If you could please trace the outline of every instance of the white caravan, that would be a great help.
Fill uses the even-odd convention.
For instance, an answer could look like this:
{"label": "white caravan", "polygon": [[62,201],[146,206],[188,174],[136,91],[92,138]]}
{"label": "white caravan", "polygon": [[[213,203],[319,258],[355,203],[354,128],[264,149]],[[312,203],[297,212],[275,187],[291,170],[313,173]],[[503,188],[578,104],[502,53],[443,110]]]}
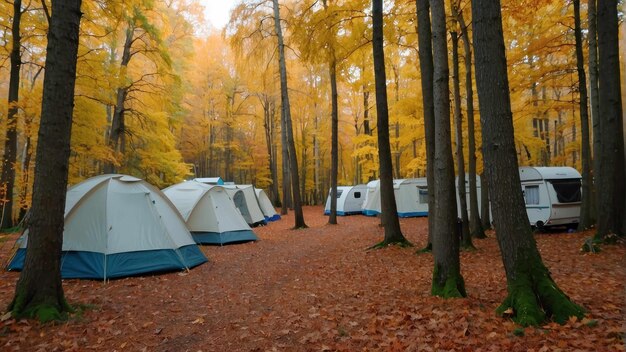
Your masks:
{"label": "white caravan", "polygon": [[539,228],[548,226],[567,225],[571,226],[579,222],[581,199],[581,174],[572,167],[519,167],[519,173],[528,217],[531,225]]}
{"label": "white caravan", "polygon": [[[342,216],[357,214],[362,214],[362,208],[367,192],[367,186],[363,184],[353,186],[337,186],[337,215]],[[331,195],[332,188],[330,188],[325,207],[324,214],[329,216],[330,212]]]}
{"label": "white caravan", "polygon": [[[397,213],[399,217],[407,217],[428,216],[428,190],[426,178],[415,178],[413,179],[401,179],[393,180],[393,185],[397,209]],[[381,213],[381,203],[380,180],[375,180],[367,183],[367,194],[363,205],[362,214],[369,216],[375,216]]]}

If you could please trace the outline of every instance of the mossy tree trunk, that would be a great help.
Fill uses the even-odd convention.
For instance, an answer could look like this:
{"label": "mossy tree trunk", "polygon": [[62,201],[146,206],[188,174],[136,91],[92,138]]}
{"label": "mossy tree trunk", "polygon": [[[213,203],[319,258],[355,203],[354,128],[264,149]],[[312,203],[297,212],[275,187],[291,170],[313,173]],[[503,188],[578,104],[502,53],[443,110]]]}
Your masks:
{"label": "mossy tree trunk", "polygon": [[445,7],[443,0],[431,0],[432,36],[434,72],[433,79],[433,86],[435,145],[435,163],[434,167],[435,189],[435,232],[433,236],[434,269],[431,294],[444,297],[466,297],[463,278],[460,273],[459,240],[456,229],[457,212],[454,181],[454,171],[451,142],[448,55]]}
{"label": "mossy tree trunk", "polygon": [[382,246],[392,244],[404,244],[408,243],[401,231],[398,217],[393,185],[393,169],[391,151],[389,139],[389,121],[387,99],[386,80],[384,56],[383,41],[383,27],[382,0],[372,0],[373,36],[372,42],[373,48],[373,56],[375,80],[375,88],[377,115],[379,159],[380,190],[381,196],[381,220],[384,227],[384,241],[375,246]]}
{"label": "mossy tree trunk", "polygon": [[422,98],[424,110],[424,122],[426,146],[427,166],[428,204],[428,241],[426,247],[421,251],[428,251],[432,250],[432,239],[435,228],[434,222],[436,211],[434,193],[435,195],[434,168],[435,143],[434,122],[433,80],[432,34],[431,30],[430,11],[429,0],[416,0],[418,42],[422,92]]}
{"label": "mossy tree trunk", "polygon": [[474,18],[474,44],[476,75],[481,117],[485,168],[489,185],[494,221],[496,225],[498,242],[501,252],[507,279],[508,295],[504,302],[497,310],[498,314],[512,313],[512,318],[523,326],[540,324],[548,317],[562,324],[571,316],[583,317],[584,310],[573,302],[558,287],[551,277],[540,256],[528,222],[520,186],[517,158],[514,141],[512,117],[502,25],[500,1],[474,0],[471,5]]}
{"label": "mossy tree trunk", "polygon": [[598,225],[595,237],[596,241],[605,241],[614,235],[624,237],[623,225],[625,220],[623,216],[626,198],[625,193],[623,121],[621,99],[618,34],[617,0],[612,0],[598,1],[597,15],[598,43],[599,63],[599,123],[600,141],[600,150],[596,152],[596,156],[599,160],[599,167],[595,175],[598,185],[602,185],[597,192]]}
{"label": "mossy tree trunk", "polygon": [[[453,31],[451,33],[452,40],[453,68],[453,92],[455,105],[454,106],[454,114],[456,138],[456,144],[457,180],[457,192],[460,206],[459,208],[460,212],[459,216],[461,220],[461,241],[460,246],[465,249],[471,249],[475,248],[472,243],[469,226],[469,221],[467,209],[467,203],[465,179],[465,166],[463,150],[463,128],[461,106],[459,68],[458,45],[458,37],[457,32]],[[456,6],[453,5],[453,17],[458,19]]]}
{"label": "mossy tree trunk", "polygon": [[35,317],[43,321],[58,319],[71,308],[66,303],[61,281],[60,263],[64,222],[64,209],[68,176],[71,131],[77,56],[81,0],[53,0],[48,39],[41,118],[36,156],[36,169],[34,179],[34,187],[31,214],[28,228],[29,232],[28,246],[23,270],[18,281],[14,298],[9,307],[15,317]]}

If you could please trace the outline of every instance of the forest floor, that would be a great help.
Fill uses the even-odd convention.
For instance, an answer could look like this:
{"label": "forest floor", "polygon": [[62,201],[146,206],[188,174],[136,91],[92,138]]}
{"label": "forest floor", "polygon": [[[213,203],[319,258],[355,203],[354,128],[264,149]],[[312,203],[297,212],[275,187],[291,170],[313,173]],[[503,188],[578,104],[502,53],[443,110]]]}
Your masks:
{"label": "forest floor", "polygon": [[[304,207],[305,217],[309,229],[294,231],[292,213],[281,220],[255,230],[261,241],[221,247],[202,246],[210,261],[189,271],[100,282],[85,280],[65,280],[63,285],[68,301],[88,308],[66,322],[53,324],[14,320],[5,314],[0,320],[0,351],[360,351],[623,351],[626,325],[625,295],[626,271],[624,246],[605,246],[600,254],[580,254],[579,248],[589,233],[549,233],[536,235],[539,249],[556,282],[574,301],[587,308],[588,316],[580,321],[572,319],[564,325],[549,323],[541,327],[521,329],[508,319],[497,317],[494,312],[506,295],[506,281],[498,247],[493,231],[485,240],[475,240],[476,251],[462,252],[461,265],[469,298],[446,300],[429,296],[433,264],[431,253],[416,255],[416,250],[426,245],[427,218],[401,219],[402,231],[416,248],[393,247],[367,251],[368,247],[382,240],[383,232],[378,219],[361,216],[340,217],[336,226],[328,225],[321,207]],[[0,276],[0,317],[12,298],[19,273],[1,271]],[[16,235],[0,240],[0,263],[7,263]]]}

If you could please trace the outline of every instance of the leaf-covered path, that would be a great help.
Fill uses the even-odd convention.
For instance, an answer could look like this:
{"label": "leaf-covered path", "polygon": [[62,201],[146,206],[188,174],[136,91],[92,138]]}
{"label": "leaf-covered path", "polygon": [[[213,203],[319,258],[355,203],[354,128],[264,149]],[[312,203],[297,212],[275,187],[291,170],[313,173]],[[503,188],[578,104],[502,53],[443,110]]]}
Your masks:
{"label": "leaf-covered path", "polygon": [[[564,326],[550,323],[540,328],[528,328],[522,332],[512,322],[495,316],[494,310],[506,295],[504,274],[494,233],[488,239],[475,241],[478,251],[462,253],[461,263],[469,299],[443,300],[429,296],[432,268],[431,254],[416,255],[415,251],[425,244],[427,219],[423,218],[401,219],[402,230],[416,248],[393,248],[371,251],[365,249],[381,240],[383,235],[377,219],[360,216],[340,217],[338,226],[327,225],[321,207],[305,207],[305,218],[310,228],[305,230],[289,230],[293,223],[291,215],[254,231],[260,236],[260,242],[218,247],[202,246],[210,262],[188,272],[124,279],[107,282],[66,280],[64,286],[69,302],[87,305],[87,310],[65,323],[44,326],[32,321],[15,321],[5,315],[0,323],[0,351],[45,351],[112,351],[324,351],[417,351],[421,350],[512,351],[624,351],[625,248],[621,246],[605,247],[600,255],[581,255],[578,250],[587,234],[541,234],[536,236],[540,250],[556,281],[565,292],[589,311],[588,317],[581,321],[570,321]],[[0,313],[7,306],[13,294],[19,273],[1,272],[0,277]],[[6,263],[13,241],[0,239],[0,262]]]}

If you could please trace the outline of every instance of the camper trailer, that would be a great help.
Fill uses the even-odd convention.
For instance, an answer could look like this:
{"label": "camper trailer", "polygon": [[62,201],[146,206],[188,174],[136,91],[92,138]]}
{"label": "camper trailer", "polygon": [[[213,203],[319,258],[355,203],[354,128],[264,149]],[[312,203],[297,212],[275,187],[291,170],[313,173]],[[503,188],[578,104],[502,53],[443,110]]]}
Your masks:
{"label": "camper trailer", "polygon": [[[367,191],[367,186],[363,184],[359,185],[353,186],[337,186],[337,215],[342,216],[358,214],[362,214],[362,207]],[[329,216],[330,212],[331,195],[332,188],[330,188],[325,207],[324,214]]]}
{"label": "camper trailer", "polygon": [[581,174],[572,167],[520,167],[519,171],[523,195],[530,224],[538,228],[562,225],[573,225],[579,222],[581,199]]}
{"label": "camper trailer", "polygon": [[[415,178],[413,179],[401,179],[393,180],[393,184],[396,203],[398,216],[401,217],[407,217],[428,216],[428,191],[426,178]],[[367,183],[367,193],[366,198],[363,204],[363,214],[369,216],[375,216],[381,213],[381,205],[380,182],[378,179]]]}

